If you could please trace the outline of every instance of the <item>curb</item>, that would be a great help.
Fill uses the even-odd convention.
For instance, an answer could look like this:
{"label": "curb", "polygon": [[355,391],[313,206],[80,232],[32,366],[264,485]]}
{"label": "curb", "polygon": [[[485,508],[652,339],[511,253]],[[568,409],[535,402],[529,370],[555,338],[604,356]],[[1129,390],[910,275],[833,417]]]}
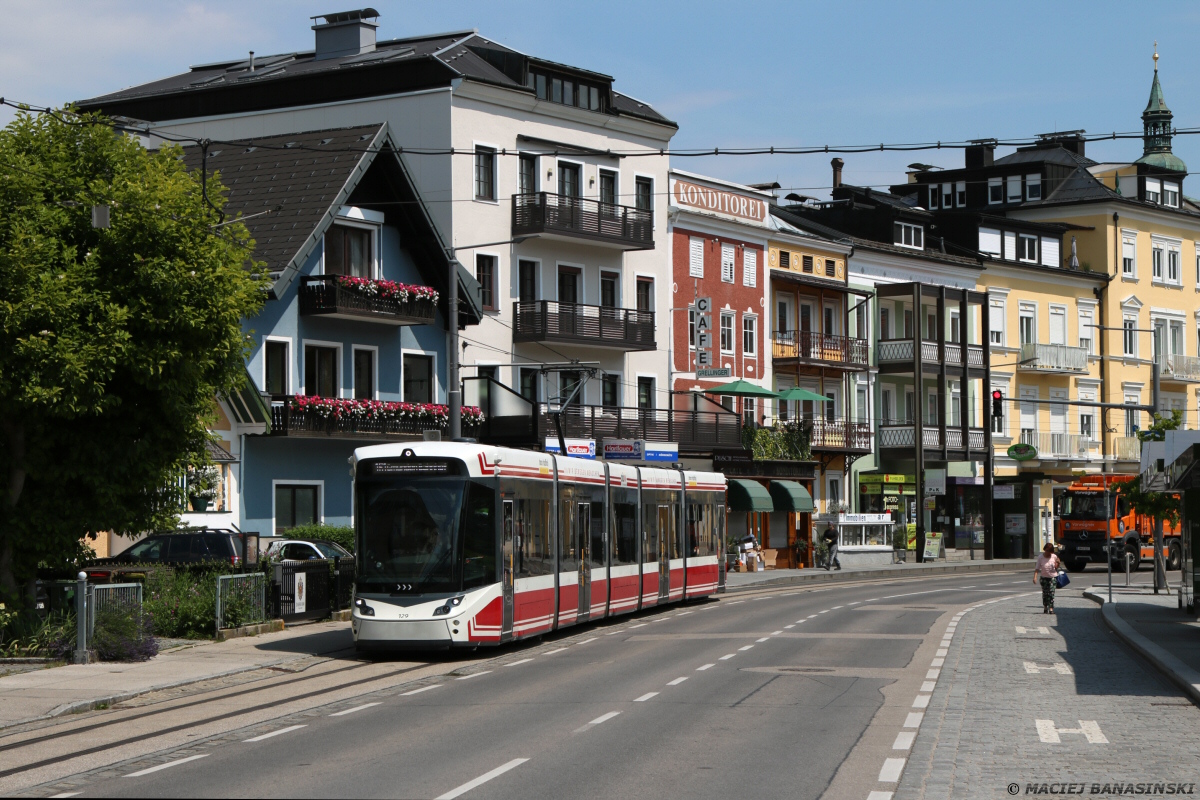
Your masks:
{"label": "curb", "polygon": [[832,572],[814,569],[803,570],[799,573],[733,587],[727,585],[724,590],[725,595],[815,583],[834,583],[883,580],[944,574],[967,573],[1008,572],[1027,569],[1023,560],[1020,564],[1009,562],[944,563],[925,566],[904,567],[896,570],[872,570]]}
{"label": "curb", "polygon": [[1084,592],[1084,596],[1100,604],[1103,618],[1107,626],[1123,641],[1147,660],[1185,693],[1193,703],[1200,705],[1200,672],[1188,666],[1175,656],[1140,634],[1121,618],[1115,604],[1106,602],[1104,597],[1090,589]]}
{"label": "curb", "polygon": [[285,628],[283,619],[278,619],[256,624],[241,626],[236,628],[220,629],[217,633],[217,641],[226,641],[231,639],[270,633],[282,632]]}

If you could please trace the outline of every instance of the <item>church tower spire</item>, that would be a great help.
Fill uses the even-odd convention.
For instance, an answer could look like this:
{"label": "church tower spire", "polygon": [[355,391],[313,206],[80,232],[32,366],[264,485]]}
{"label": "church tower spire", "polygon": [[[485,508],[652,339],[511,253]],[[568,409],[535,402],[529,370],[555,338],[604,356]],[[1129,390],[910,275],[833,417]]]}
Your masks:
{"label": "church tower spire", "polygon": [[1172,153],[1172,125],[1173,115],[1165,102],[1158,74],[1158,63],[1157,42],[1155,42],[1154,61],[1154,74],[1148,103],[1142,114],[1143,126],[1144,154],[1136,163],[1156,167],[1167,170],[1186,172],[1186,164]]}

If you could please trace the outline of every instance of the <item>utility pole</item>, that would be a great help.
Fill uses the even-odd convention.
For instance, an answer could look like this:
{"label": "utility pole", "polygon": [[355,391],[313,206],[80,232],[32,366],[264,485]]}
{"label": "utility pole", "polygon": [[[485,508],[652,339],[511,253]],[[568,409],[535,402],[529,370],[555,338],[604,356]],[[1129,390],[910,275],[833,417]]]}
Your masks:
{"label": "utility pole", "polygon": [[447,372],[448,376],[449,436],[452,441],[462,437],[461,390],[459,371],[459,359],[458,300],[457,281],[460,262],[452,255],[449,260],[448,305],[449,346]]}

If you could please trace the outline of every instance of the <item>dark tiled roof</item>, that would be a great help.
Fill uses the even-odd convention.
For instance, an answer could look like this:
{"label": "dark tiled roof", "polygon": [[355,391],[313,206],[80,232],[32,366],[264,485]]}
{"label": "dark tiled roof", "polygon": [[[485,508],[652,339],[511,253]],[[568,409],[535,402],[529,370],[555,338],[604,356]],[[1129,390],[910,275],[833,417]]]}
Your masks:
{"label": "dark tiled roof", "polygon": [[1052,163],[1075,167],[1090,167],[1099,163],[1091,159],[1077,154],[1060,146],[1061,147],[1025,148],[995,160],[995,166],[1006,165],[1042,163]]}
{"label": "dark tiled roof", "polygon": [[[227,219],[239,216],[249,217],[264,211],[272,212],[244,222],[256,242],[254,258],[265,262],[271,274],[283,273],[300,253],[333,205],[349,193],[352,176],[383,129],[382,123],[365,126],[263,137],[239,144],[214,143],[209,147],[207,166],[209,173],[217,173],[228,190],[224,210]],[[200,146],[191,146],[184,149],[184,161],[190,169],[200,169],[203,160]]]}
{"label": "dark tiled roof", "polygon": [[785,207],[772,206],[770,210],[772,214],[787,223],[810,233],[835,241],[846,242],[853,237],[794,212]]}

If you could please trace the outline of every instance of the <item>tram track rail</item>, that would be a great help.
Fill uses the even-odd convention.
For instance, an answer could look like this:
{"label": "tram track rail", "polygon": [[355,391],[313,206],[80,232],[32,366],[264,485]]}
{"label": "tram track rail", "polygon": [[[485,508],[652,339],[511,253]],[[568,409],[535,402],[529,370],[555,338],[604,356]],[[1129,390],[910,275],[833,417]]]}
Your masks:
{"label": "tram track rail", "polygon": [[[379,681],[430,667],[428,662],[396,670],[389,671],[362,681],[344,681],[312,691],[290,696],[285,699],[256,704],[131,736],[94,746],[0,770],[0,778],[8,777],[169,734],[274,708],[286,703],[301,701],[328,694],[355,684]],[[206,704],[223,698],[210,697],[146,711],[50,734],[46,734],[0,745],[0,752],[9,752],[35,746],[50,741],[58,741],[116,725],[139,721],[162,714]],[[298,683],[339,675],[372,666],[371,661],[350,666],[276,682],[254,688],[249,691],[260,692],[282,688]],[[238,687],[223,687],[203,694],[209,694]]]}

